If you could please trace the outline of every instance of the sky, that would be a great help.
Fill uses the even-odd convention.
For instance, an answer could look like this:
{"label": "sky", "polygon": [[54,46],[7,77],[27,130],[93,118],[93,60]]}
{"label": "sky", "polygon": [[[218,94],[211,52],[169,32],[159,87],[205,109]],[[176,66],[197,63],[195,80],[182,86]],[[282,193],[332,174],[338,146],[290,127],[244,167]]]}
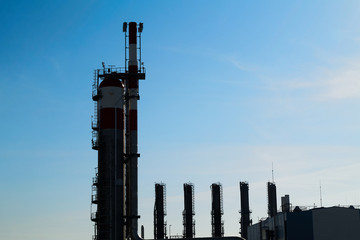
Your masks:
{"label": "sky", "polygon": [[93,228],[90,218],[91,182],[97,162],[97,152],[91,149],[91,119],[94,109],[91,93],[93,70],[101,67],[101,62],[124,67],[124,36],[121,23],[133,21],[145,23],[142,38],[142,59],[146,68],[146,80],[140,82],[139,123],[139,225],[145,225],[145,238],[153,238],[154,182],[166,183],[167,209],[166,223],[171,226],[171,234],[182,234],[183,183],[192,182],[195,186],[196,236],[211,236],[211,207],[210,184],[221,181],[223,187],[225,236],[239,236],[240,201],[239,181],[247,181],[249,185],[251,216],[254,223],[267,215],[266,183],[272,180],[272,165],[279,206],[281,197],[289,193],[292,206],[320,206],[320,184],[323,206],[348,205],[360,205],[360,147],[360,2],[351,0],[287,1],[217,1],[213,0],[155,1],[78,1],[58,0],[48,1],[2,0],[0,10],[0,105],[1,109],[0,168],[0,239],[13,240],[59,240],[80,240],[91,239]]}

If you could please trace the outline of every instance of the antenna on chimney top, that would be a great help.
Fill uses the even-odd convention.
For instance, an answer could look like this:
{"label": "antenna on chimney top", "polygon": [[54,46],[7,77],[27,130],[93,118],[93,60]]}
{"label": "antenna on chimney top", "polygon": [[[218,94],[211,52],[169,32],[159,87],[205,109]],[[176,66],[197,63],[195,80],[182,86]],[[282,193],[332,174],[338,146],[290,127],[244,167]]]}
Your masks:
{"label": "antenna on chimney top", "polygon": [[274,184],[274,174],[273,161],[272,164],[272,181]]}

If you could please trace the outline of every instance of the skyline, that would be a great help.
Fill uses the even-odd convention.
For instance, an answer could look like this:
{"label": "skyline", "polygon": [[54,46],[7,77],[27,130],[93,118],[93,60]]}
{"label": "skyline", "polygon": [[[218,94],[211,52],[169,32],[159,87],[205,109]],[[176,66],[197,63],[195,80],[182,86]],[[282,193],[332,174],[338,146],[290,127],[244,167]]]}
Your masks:
{"label": "skyline", "polygon": [[93,228],[90,219],[91,182],[97,162],[97,152],[91,149],[91,133],[90,118],[93,113],[91,87],[94,69],[101,68],[101,62],[124,67],[124,37],[121,23],[132,21],[145,23],[142,38],[142,57],[147,73],[146,80],[140,82],[139,122],[139,225],[145,225],[145,238],[153,238],[154,182],[164,182],[167,189],[167,222],[172,234],[182,234],[183,183],[191,181],[195,187],[196,236],[211,236],[210,214],[211,202],[210,185],[217,181],[223,184],[225,236],[239,235],[240,181],[248,181],[252,223],[267,215],[266,181],[271,181],[273,163],[278,203],[282,195],[289,194],[292,206],[320,206],[320,180],[324,206],[345,205],[360,205],[360,181],[357,176],[360,169],[360,115],[359,111],[360,95],[360,3],[353,1],[342,2],[334,1],[303,2],[299,1],[256,2],[228,1],[224,4],[216,1],[128,1],[57,1],[5,1],[1,10],[0,63],[2,85],[0,92],[2,115],[0,128],[3,136],[0,141],[0,186],[2,190],[0,230],[0,238],[9,240],[30,239],[91,239]]}

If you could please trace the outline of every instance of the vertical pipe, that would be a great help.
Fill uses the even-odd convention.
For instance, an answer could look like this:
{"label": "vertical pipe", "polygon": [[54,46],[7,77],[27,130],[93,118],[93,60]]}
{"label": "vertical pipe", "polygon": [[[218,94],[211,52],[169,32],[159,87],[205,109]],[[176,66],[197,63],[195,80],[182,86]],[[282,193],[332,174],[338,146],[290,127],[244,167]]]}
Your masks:
{"label": "vertical pipe", "polygon": [[127,96],[128,97],[127,116],[128,120],[126,132],[126,147],[127,161],[126,165],[127,193],[127,202],[126,206],[127,210],[128,224],[129,229],[127,234],[131,234],[131,238],[134,239],[140,238],[137,233],[138,229],[138,156],[137,115],[137,101],[139,98],[138,81],[139,81],[136,75],[138,71],[137,58],[137,24],[134,22],[129,22],[129,63],[128,68],[130,76],[127,80],[127,87],[128,91]]}
{"label": "vertical pipe", "polygon": [[144,239],[145,238],[144,235],[144,227],[145,226],[141,225],[141,238]]}
{"label": "vertical pipe", "polygon": [[125,199],[124,190],[124,137],[124,118],[123,99],[123,88],[122,91],[117,97],[119,98],[115,104],[115,164],[114,168],[115,174],[114,179],[115,183],[114,206],[115,210],[114,229],[115,240],[124,240],[124,197]]}

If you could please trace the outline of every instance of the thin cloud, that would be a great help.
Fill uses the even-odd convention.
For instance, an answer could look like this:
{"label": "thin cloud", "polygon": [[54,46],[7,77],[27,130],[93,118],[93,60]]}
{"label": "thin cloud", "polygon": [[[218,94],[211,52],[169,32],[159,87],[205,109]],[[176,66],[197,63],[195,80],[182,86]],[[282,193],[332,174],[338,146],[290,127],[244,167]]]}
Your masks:
{"label": "thin cloud", "polygon": [[225,61],[233,65],[234,66],[238,69],[242,71],[254,71],[254,69],[249,68],[251,67],[246,66],[242,63],[234,58],[230,57],[224,57],[224,61]]}
{"label": "thin cloud", "polygon": [[325,91],[318,97],[325,100],[328,99],[341,99],[356,98],[360,98],[360,70],[356,69],[347,69],[334,74],[332,78],[328,79],[327,81],[323,81],[323,86]]}
{"label": "thin cloud", "polygon": [[286,83],[286,86],[292,89],[306,89],[313,90],[313,97],[318,100],[322,101],[331,100],[335,100],[356,99],[360,98],[360,69],[355,65],[350,65],[345,68],[337,69],[326,69],[320,73],[314,73],[311,81],[302,79],[300,78],[296,80],[292,81]]}

